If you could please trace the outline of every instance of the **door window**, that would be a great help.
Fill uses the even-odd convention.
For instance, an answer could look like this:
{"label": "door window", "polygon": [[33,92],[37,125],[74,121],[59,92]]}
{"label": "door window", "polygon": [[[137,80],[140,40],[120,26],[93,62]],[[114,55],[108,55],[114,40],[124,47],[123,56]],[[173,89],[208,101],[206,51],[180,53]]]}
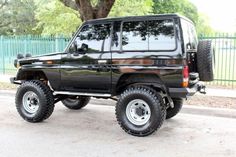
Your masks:
{"label": "door window", "polygon": [[88,47],[88,53],[90,52],[94,52],[109,51],[110,49],[110,36],[111,24],[100,24],[96,25],[85,25],[82,29],[77,36],[75,40],[78,47],[79,46],[85,43]]}

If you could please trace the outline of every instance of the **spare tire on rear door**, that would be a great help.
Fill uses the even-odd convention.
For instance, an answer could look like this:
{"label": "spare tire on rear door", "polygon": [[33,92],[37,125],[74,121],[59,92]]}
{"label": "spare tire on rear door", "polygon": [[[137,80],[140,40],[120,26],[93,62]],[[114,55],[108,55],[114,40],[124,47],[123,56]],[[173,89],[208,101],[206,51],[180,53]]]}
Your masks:
{"label": "spare tire on rear door", "polygon": [[214,50],[213,46],[212,41],[208,40],[201,40],[203,41],[199,41],[198,45],[197,56],[197,66],[200,80],[203,81],[213,81],[214,77],[213,72],[213,64]]}

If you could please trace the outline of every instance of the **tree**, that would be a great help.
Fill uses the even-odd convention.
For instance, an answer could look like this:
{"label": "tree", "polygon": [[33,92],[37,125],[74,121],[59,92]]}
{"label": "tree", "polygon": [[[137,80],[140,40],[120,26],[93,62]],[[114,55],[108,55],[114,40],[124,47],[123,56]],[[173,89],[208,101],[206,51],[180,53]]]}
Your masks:
{"label": "tree", "polygon": [[66,7],[60,2],[57,0],[50,0],[45,3],[40,4],[36,12],[36,18],[38,21],[36,29],[42,29],[42,34],[45,35],[64,35],[69,36],[74,32],[75,32],[77,27],[81,24],[81,21],[77,11],[74,10],[70,8]]}
{"label": "tree", "polygon": [[[82,21],[80,18],[81,17],[79,12],[78,11],[66,6],[58,0],[49,0],[44,2],[40,1],[41,3],[36,11],[36,18],[38,21],[37,27],[35,28],[39,29],[41,28],[43,29],[42,33],[45,35],[56,35],[60,34],[69,36],[81,25]],[[116,0],[108,16],[111,17],[123,16],[136,15],[140,15],[151,14],[152,10],[152,0]],[[91,0],[91,4],[94,8],[97,4],[99,0]]]}
{"label": "tree", "polygon": [[214,33],[214,30],[212,28],[211,26],[210,28],[209,19],[206,15],[199,13],[199,16],[198,21],[196,25],[197,33],[200,35],[205,34],[203,35],[208,35]]}
{"label": "tree", "polygon": [[34,29],[31,29],[35,27],[37,22],[34,17],[34,12],[36,8],[33,1],[31,0],[0,0],[0,34],[5,35],[10,35],[29,34],[36,34],[41,33],[40,30],[32,30]]}
{"label": "tree", "polygon": [[149,14],[153,14],[152,11],[153,1],[151,0],[116,0],[113,7],[112,8],[109,14],[109,17],[113,17],[128,16],[144,15]]}
{"label": "tree", "polygon": [[80,17],[82,21],[86,21],[90,19],[94,19],[107,17],[115,1],[116,0],[99,0],[95,2],[95,0],[60,0],[64,5],[70,8],[79,12],[80,13]]}
{"label": "tree", "polygon": [[9,2],[8,0],[1,0],[0,3],[0,13],[1,11],[0,17],[1,21],[0,19],[0,27],[1,29],[9,25],[11,23],[8,21],[4,20],[4,16],[7,16],[3,14],[2,13],[7,9],[5,9]]}
{"label": "tree", "polygon": [[188,1],[190,0],[153,0],[154,3],[153,8],[153,13],[157,14],[172,13],[179,13],[187,17],[193,21],[195,23],[197,23],[198,19],[198,12],[197,7],[192,3]]}
{"label": "tree", "polygon": [[210,20],[204,15],[199,13],[198,12],[197,7],[192,3],[188,0],[153,0],[154,3],[153,8],[153,13],[157,14],[172,13],[179,13],[187,17],[195,23],[197,32],[199,34],[209,34],[215,31],[211,28],[208,21]]}

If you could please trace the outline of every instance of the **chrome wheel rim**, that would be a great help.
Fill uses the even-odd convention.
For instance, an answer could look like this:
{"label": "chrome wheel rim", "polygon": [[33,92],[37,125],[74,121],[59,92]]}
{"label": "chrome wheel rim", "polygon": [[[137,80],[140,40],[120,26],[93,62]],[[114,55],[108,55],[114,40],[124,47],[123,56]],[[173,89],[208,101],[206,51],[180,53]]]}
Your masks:
{"label": "chrome wheel rim", "polygon": [[142,125],[146,124],[149,120],[151,116],[151,111],[149,105],[144,101],[140,99],[136,99],[131,101],[130,101],[127,106],[126,109],[126,115],[128,119],[132,124],[140,126],[141,125]]}
{"label": "chrome wheel rim", "polygon": [[39,99],[37,95],[37,93],[36,95],[33,91],[30,91],[26,92],[23,96],[23,97],[22,101],[24,110],[31,114],[33,114],[37,112],[39,108]]}

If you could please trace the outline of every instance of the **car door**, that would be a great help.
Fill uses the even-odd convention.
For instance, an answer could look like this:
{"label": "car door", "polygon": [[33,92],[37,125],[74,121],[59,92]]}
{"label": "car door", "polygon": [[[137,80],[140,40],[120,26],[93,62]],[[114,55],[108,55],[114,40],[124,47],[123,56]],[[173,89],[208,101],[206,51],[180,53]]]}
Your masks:
{"label": "car door", "polygon": [[111,68],[110,64],[111,60],[110,41],[111,23],[107,23],[105,24],[85,24],[80,30],[77,35],[71,43],[66,53],[62,55],[61,70],[61,89],[66,90],[78,92],[89,92],[110,93],[111,87]]}

